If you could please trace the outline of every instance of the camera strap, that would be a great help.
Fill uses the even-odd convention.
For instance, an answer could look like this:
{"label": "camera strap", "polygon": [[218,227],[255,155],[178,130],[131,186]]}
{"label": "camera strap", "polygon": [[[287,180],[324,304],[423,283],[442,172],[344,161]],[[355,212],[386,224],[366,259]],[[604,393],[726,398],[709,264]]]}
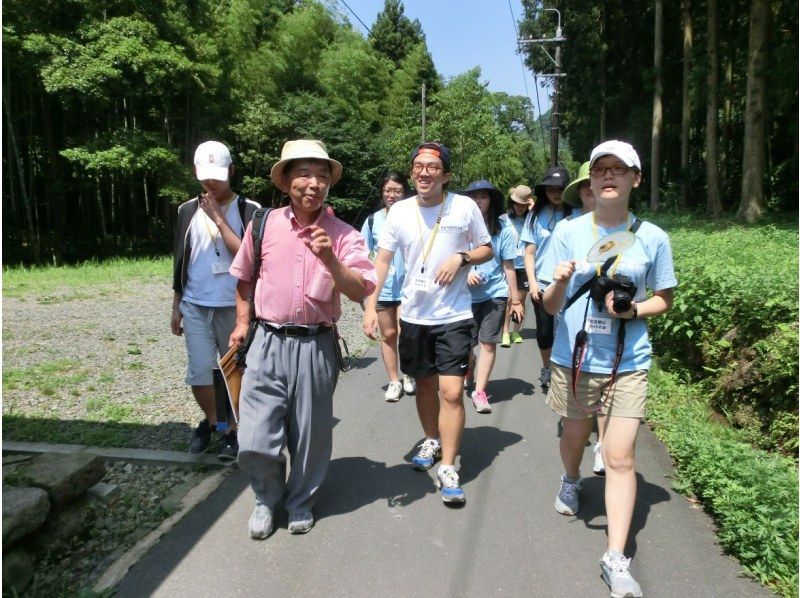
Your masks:
{"label": "camera strap", "polygon": [[[625,326],[627,320],[619,319],[619,326],[617,336],[617,342],[609,389],[605,399],[601,399],[593,408],[585,408],[577,399],[577,386],[580,373],[585,356],[588,342],[588,333],[586,329],[586,325],[591,297],[587,297],[582,326],[576,335],[572,358],[571,378],[573,397],[577,405],[588,413],[598,413],[606,404],[610,396],[615,383],[618,370],[624,352]],[[567,301],[563,309],[563,313],[583,295],[589,291],[594,280],[599,277],[596,273],[578,289]],[[600,275],[605,275],[617,259],[616,255],[605,261],[600,269]],[[635,234],[641,225],[641,219],[635,218],[629,230]]]}

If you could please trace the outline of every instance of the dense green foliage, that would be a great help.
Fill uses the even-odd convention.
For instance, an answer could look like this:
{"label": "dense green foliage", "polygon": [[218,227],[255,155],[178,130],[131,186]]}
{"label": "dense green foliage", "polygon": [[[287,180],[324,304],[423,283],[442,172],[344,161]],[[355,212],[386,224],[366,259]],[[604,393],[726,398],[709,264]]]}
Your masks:
{"label": "dense green foliage", "polygon": [[747,435],[727,426],[722,426],[709,420],[709,406],[700,388],[688,386],[675,376],[655,368],[651,371],[648,395],[648,415],[655,432],[666,444],[675,460],[678,477],[673,486],[680,492],[696,495],[715,518],[719,527],[718,534],[722,546],[739,560],[748,573],[783,596],[796,597],[798,593],[798,472],[793,460],[753,448]]}
{"label": "dense green foliage", "polygon": [[798,393],[798,229],[794,218],[786,218],[791,222],[749,226],[721,223],[714,224],[689,216],[669,218],[663,215],[654,219],[670,233],[679,286],[676,290],[673,310],[663,317],[653,319],[650,328],[656,349],[663,357],[662,362],[669,371],[685,373],[687,379],[700,383],[714,410],[723,414],[731,424],[746,431],[750,442],[764,448],[796,453],[798,445],[797,397]]}
{"label": "dense green foliage", "polygon": [[368,39],[358,34],[332,4],[310,0],[136,1],[57,0],[42,4],[11,0],[3,3],[4,118],[3,245],[6,263],[60,263],[98,256],[158,254],[169,250],[176,206],[200,189],[190,167],[195,145],[212,137],[232,147],[237,166],[233,187],[264,204],[278,205],[282,199],[269,180],[269,171],[286,139],[309,137],[325,140],[331,155],[344,163],[344,173],[329,199],[339,215],[349,220],[363,218],[378,198],[375,185],[385,167],[407,168],[410,151],[421,139],[421,86],[426,83],[428,96],[428,139],[437,138],[452,147],[456,168],[454,187],[487,176],[500,188],[531,181],[541,174],[545,150],[534,146],[532,108],[528,99],[488,91],[477,68],[444,83],[436,72],[420,22],[408,20],[400,0],[387,0]]}
{"label": "dense green foliage", "polygon": [[[612,138],[627,139],[638,149],[647,176],[650,163],[654,81],[654,2],[629,3],[616,0],[601,2],[590,0],[523,0],[525,14],[520,26],[521,35],[537,38],[554,36],[557,16],[545,9],[560,9],[565,40],[562,55],[563,70],[568,76],[562,81],[560,99],[561,129],[566,134],[576,157],[587,157],[592,147],[601,140]],[[734,210],[739,204],[742,178],[745,108],[751,3],[744,0],[722,0],[718,1],[720,82],[718,93],[719,156],[708,156],[705,140],[706,110],[710,93],[706,85],[708,24],[706,2],[686,0],[663,3],[663,133],[661,137],[661,191],[664,204],[674,205],[680,201],[679,185],[688,183],[687,206],[706,207],[706,159],[718,164],[723,209]],[[787,0],[770,0],[768,35],[769,55],[764,65],[766,116],[766,169],[763,175],[767,209],[794,209],[798,192],[798,3]],[[681,167],[683,55],[682,5],[688,8],[692,44],[689,53],[689,164],[686,173]],[[538,45],[525,45],[524,50],[527,62],[537,73],[553,73],[553,65]]]}

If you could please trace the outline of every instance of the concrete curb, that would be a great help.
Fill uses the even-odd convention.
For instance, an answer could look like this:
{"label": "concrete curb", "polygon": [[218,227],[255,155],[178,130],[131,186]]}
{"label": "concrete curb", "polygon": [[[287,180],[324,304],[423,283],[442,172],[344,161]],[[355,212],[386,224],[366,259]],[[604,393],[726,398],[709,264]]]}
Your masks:
{"label": "concrete curb", "polygon": [[186,452],[153,450],[129,448],[118,448],[98,447],[83,445],[59,444],[13,441],[2,441],[2,453],[89,453],[108,459],[135,462],[146,464],[199,464],[216,467],[228,468],[235,464],[235,461],[221,461],[216,455],[206,454],[194,454]]}
{"label": "concrete curb", "polygon": [[109,567],[101,576],[92,589],[98,593],[116,586],[125,576],[130,568],[168,532],[190,511],[220,486],[231,470],[218,472],[204,479],[187,493],[182,501],[180,510],[166,519],[154,530],[138,542]]}

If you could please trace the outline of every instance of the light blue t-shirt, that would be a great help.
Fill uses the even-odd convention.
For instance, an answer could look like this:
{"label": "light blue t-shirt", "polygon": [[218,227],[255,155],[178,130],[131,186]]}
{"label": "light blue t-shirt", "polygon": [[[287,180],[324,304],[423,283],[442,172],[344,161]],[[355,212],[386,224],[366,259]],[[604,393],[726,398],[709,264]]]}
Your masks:
{"label": "light blue t-shirt", "polygon": [[[583,325],[586,306],[589,299],[587,318],[588,340],[582,371],[603,374],[611,374],[617,345],[617,336],[620,320],[609,316],[603,304],[602,312],[587,293],[573,304],[561,317],[556,333],[551,359],[560,366],[571,367],[575,336]],[[665,232],[651,223],[643,222],[636,234],[636,243],[623,253],[615,272],[610,268],[609,273],[623,274],[633,280],[638,289],[633,301],[640,302],[647,298],[647,288],[654,291],[673,288],[677,285],[669,239]],[[596,273],[595,266],[584,261],[596,241],[611,233],[626,230],[633,221],[633,215],[629,214],[629,223],[613,228],[597,227],[597,237],[594,232],[591,213],[566,222],[555,231],[542,271],[547,272],[544,281],[552,283],[552,272],[558,263],[572,259],[577,261],[575,273],[570,280],[565,295],[567,300],[588,280]],[[642,319],[626,321],[624,348],[618,373],[650,369],[651,349],[646,322]]]}
{"label": "light blue t-shirt", "polygon": [[510,217],[507,213],[500,218],[504,226],[507,226],[512,228],[515,234],[516,250],[516,255],[514,261],[514,269],[524,269],[524,255],[526,244],[521,238],[524,226],[527,219],[527,214],[520,217],[514,218]]}
{"label": "light blue t-shirt", "polygon": [[[402,297],[402,290],[405,274],[405,269],[403,259],[400,252],[396,252],[388,272],[387,277],[378,299],[380,301],[400,301]],[[364,223],[361,230],[361,234],[365,240],[368,249],[371,255],[377,251],[377,246],[380,233],[386,220],[387,214],[385,210],[382,209],[373,214],[372,230],[370,232],[370,226],[369,217]]]}
{"label": "light blue t-shirt", "polygon": [[493,251],[493,258],[487,262],[473,267],[473,271],[482,277],[483,282],[478,285],[469,287],[473,303],[478,303],[497,298],[507,298],[509,294],[509,288],[502,265],[503,260],[513,260],[516,254],[516,240],[513,229],[507,226],[501,226],[500,231],[491,237],[491,243]]}
{"label": "light blue t-shirt", "polygon": [[[537,280],[549,280],[544,275],[543,266],[553,233],[557,224],[572,213],[576,209],[564,203],[564,209],[556,211],[548,204],[535,218],[531,227],[531,221],[534,212],[529,213],[524,224],[520,239],[526,244],[532,244],[536,246],[535,263],[535,272]],[[548,273],[552,278],[552,270]]]}

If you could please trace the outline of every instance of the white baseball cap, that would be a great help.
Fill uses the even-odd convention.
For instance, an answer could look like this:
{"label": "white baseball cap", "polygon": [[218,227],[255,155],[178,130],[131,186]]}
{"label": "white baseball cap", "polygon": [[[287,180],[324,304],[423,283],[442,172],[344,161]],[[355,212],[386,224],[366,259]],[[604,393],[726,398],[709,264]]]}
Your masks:
{"label": "white baseball cap", "polygon": [[593,166],[596,160],[601,157],[607,155],[613,155],[619,158],[626,166],[635,168],[641,172],[641,165],[639,157],[636,151],[631,144],[618,140],[609,140],[600,144],[593,149],[590,156],[590,166]]}
{"label": "white baseball cap", "polygon": [[229,149],[223,144],[217,141],[206,141],[198,146],[195,152],[194,161],[196,176],[198,180],[206,180],[210,179],[222,181],[227,181],[229,177],[229,168],[233,161]]}

